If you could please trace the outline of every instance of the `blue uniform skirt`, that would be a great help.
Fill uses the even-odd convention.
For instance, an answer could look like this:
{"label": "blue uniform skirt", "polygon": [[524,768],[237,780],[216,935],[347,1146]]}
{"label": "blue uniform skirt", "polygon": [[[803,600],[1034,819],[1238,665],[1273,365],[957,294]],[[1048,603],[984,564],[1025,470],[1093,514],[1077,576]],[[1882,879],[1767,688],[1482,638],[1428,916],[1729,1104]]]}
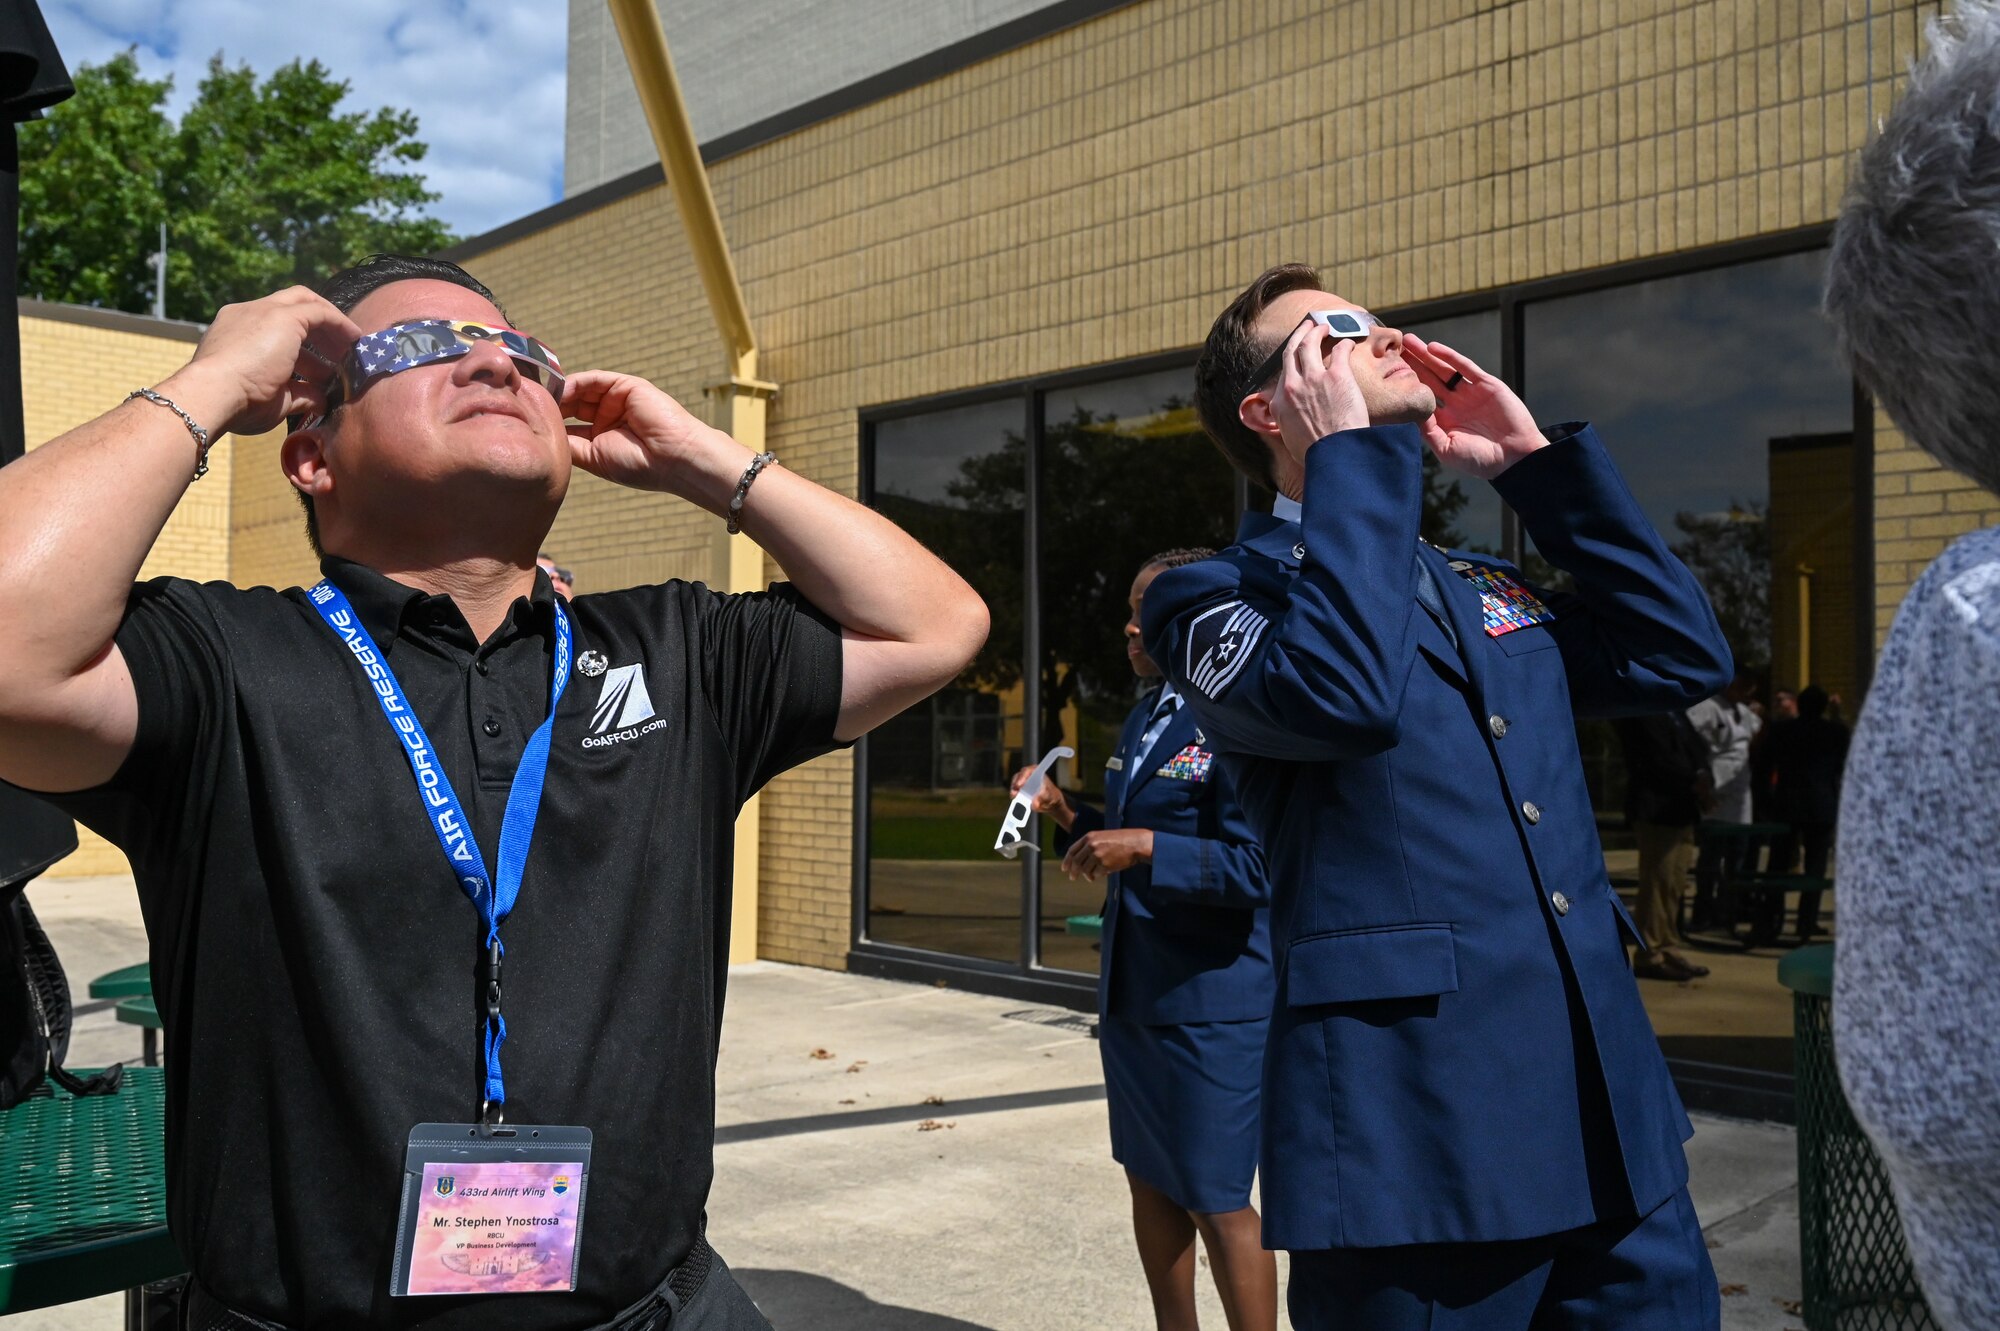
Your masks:
{"label": "blue uniform skirt", "polygon": [[1106,1082],[1112,1154],[1129,1172],[1193,1213],[1221,1214],[1247,1207],[1259,1149],[1259,1088],[1268,1019],[1150,1026],[1107,1014],[1099,1023],[1099,1044]]}

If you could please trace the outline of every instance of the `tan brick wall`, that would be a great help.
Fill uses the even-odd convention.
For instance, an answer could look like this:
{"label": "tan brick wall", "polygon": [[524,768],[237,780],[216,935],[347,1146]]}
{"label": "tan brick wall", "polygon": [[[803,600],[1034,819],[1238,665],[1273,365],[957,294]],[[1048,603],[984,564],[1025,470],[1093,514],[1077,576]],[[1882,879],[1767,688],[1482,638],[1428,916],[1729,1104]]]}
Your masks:
{"label": "tan brick wall", "polygon": [[1913,446],[1878,407],[1876,418],[1874,529],[1876,581],[1875,618],[1878,644],[1885,638],[1897,610],[1914,580],[1956,537],[2000,521],[2000,498],[1961,476],[1943,469]]}
{"label": "tan brick wall", "polygon": [[304,515],[294,490],[281,471],[279,448],[285,435],[281,429],[259,440],[240,443],[231,486],[231,539],[229,581],[243,588],[262,585],[280,588],[309,584],[318,579],[317,562],[306,537]]}
{"label": "tan brick wall", "polygon": [[[63,307],[37,306],[46,317],[26,315],[20,319],[24,428],[31,450],[112,409],[135,387],[156,385],[186,363],[194,349],[189,327],[163,323],[148,331],[95,327],[90,312],[67,312]],[[177,506],[142,568],[140,577],[177,576],[201,581],[231,577],[231,511],[237,452],[269,447],[268,438],[242,442],[225,437],[210,451],[210,472]],[[51,871],[58,876],[130,872],[123,854],[86,829],[79,829],[79,850]],[[188,466],[194,466],[194,445],[189,441]],[[107,512],[105,522],[119,521],[120,515]]]}
{"label": "tan brick wall", "polygon": [[[770,414],[770,443],[791,466],[844,491],[856,486],[858,408],[1194,345],[1221,304],[1263,265],[1291,257],[1321,261],[1344,294],[1384,308],[1821,222],[1834,215],[1849,155],[1891,98],[1935,4],[1901,0],[1364,0],[1150,0],[717,163],[713,185],[764,350],[763,372],[784,387]],[[573,366],[599,364],[641,372],[691,403],[724,363],[667,191],[657,187],[480,253],[469,265],[498,289],[519,323],[545,334]],[[836,756],[775,782],[764,803],[762,920],[765,954],[838,966],[848,937],[850,765]],[[714,523],[671,502],[580,481],[550,542],[592,589],[710,569]],[[1936,512],[1883,513],[1878,589],[1890,598],[1956,526],[1990,520],[1989,508],[1897,447],[1888,432],[1878,466],[1878,501],[1935,494]]]}

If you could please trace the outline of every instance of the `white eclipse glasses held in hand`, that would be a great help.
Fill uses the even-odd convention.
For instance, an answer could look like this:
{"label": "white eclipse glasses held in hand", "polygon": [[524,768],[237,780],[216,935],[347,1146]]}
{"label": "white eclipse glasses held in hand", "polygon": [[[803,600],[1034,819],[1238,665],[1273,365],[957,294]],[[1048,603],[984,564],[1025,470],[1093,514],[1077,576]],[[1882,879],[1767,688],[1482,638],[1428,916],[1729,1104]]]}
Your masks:
{"label": "white eclipse glasses held in hand", "polygon": [[1033,811],[1033,804],[1043,785],[1049,771],[1058,759],[1074,756],[1074,749],[1060,744],[1044,755],[1009,804],[999,835],[993,848],[1009,860],[1016,858],[1018,851],[1025,842],[1023,832]]}

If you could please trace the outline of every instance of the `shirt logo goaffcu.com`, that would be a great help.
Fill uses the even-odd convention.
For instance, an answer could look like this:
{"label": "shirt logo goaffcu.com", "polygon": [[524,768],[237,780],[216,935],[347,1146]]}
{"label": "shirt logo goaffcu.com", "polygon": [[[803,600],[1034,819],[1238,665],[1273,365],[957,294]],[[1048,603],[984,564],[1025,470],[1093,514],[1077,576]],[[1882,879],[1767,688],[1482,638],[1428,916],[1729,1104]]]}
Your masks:
{"label": "shirt logo goaffcu.com", "polygon": [[604,747],[643,735],[664,725],[664,720],[658,719],[645,680],[643,663],[608,668],[603,675],[600,691],[591,720],[591,733],[582,740],[583,747]]}

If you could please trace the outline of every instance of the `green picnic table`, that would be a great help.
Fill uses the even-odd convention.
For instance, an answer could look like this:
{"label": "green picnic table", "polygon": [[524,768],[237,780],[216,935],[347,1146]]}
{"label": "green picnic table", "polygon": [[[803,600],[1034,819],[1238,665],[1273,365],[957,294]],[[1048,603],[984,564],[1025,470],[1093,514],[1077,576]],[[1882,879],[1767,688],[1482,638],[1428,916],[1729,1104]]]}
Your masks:
{"label": "green picnic table", "polygon": [[1065,930],[1069,935],[1096,939],[1100,939],[1102,934],[1102,916],[1096,914],[1071,916],[1066,919]]}
{"label": "green picnic table", "polygon": [[142,1057],[146,1067],[158,1066],[158,1033],[162,1027],[154,997],[149,993],[119,1001],[114,1011],[116,1020],[121,1023],[136,1025],[142,1027]]}
{"label": "green picnic table", "polygon": [[90,982],[88,992],[91,999],[119,999],[150,995],[152,991],[149,963],[141,962],[108,972]]}
{"label": "green picnic table", "polygon": [[0,1114],[0,1298],[0,1316],[125,1291],[127,1331],[139,1331],[145,1312],[143,1286],[184,1272],[186,1265],[166,1230],[163,1155],[163,1073],[157,1068],[127,1068],[116,1094],[77,1098],[44,1085],[22,1104]]}

